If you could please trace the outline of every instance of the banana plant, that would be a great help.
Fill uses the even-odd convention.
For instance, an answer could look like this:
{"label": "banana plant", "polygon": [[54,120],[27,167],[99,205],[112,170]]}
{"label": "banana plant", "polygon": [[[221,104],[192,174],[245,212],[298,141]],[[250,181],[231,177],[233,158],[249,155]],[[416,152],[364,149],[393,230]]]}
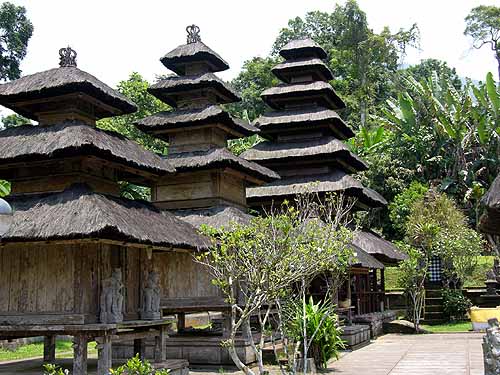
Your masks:
{"label": "banana plant", "polygon": [[4,180],[0,180],[0,197],[7,196],[9,193],[10,195],[10,183]]}

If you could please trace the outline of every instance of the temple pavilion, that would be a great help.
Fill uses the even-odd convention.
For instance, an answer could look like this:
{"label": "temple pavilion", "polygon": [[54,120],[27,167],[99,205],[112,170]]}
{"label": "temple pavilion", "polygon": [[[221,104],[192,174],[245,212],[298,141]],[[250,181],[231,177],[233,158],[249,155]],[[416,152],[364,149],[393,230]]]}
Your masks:
{"label": "temple pavilion", "polygon": [[10,128],[0,132],[0,178],[11,182],[12,192],[6,199],[14,210],[12,225],[0,239],[0,340],[45,335],[44,359],[48,361],[55,360],[55,335],[70,335],[74,337],[73,375],[87,374],[87,341],[96,340],[98,344],[98,374],[108,374],[111,363],[111,344],[123,341],[133,341],[135,352],[143,355],[144,339],[155,340],[155,360],[164,361],[166,357],[166,326],[173,321],[162,316],[159,306],[164,275],[159,273],[153,261],[155,254],[190,253],[209,245],[193,226],[145,202],[128,200],[120,197],[119,181],[127,181],[151,187],[160,179],[168,180],[176,170],[172,164],[120,135],[96,128],[96,119],[135,112],[136,106],[118,92],[76,66],[76,52],[69,47],[59,50],[61,66],[0,85],[0,104],[39,123]]}
{"label": "temple pavilion", "polygon": [[[249,161],[257,162],[277,172],[282,178],[260,186],[247,188],[247,202],[253,208],[259,210],[272,206],[277,207],[285,200],[292,202],[297,194],[313,191],[321,196],[330,193],[341,192],[356,199],[356,208],[364,210],[386,206],[386,200],[374,190],[364,186],[352,175],[368,169],[367,164],[350,150],[343,142],[355,135],[337,112],[346,106],[328,82],[335,77],[323,60],[327,58],[327,52],[310,38],[289,41],[279,52],[284,61],[273,67],[272,72],[283,83],[262,92],[261,97],[271,110],[255,120],[254,125],[260,129],[259,135],[266,139],[240,155]],[[354,234],[353,246],[359,262],[352,265],[350,279],[339,293],[339,299],[346,299],[342,305],[356,315],[384,311],[384,265],[393,265],[404,258],[394,245],[372,232],[358,232]],[[321,294],[319,286],[316,291]]]}
{"label": "temple pavilion", "polygon": [[[161,112],[138,121],[137,126],[142,130],[169,143],[169,153],[165,160],[177,170],[176,176],[159,179],[152,187],[152,200],[156,207],[198,227],[204,223],[214,227],[229,226],[232,222],[247,223],[251,217],[247,214],[246,187],[259,186],[279,178],[276,173],[256,163],[237,156],[227,149],[228,140],[252,135],[258,132],[257,128],[231,116],[221,105],[241,100],[239,95],[227,84],[214,74],[230,67],[220,56],[201,41],[198,26],[192,25],[187,28],[187,43],[179,46],[161,58],[163,65],[175,73],[151,86],[148,92],[173,107],[172,111]],[[228,307],[217,289],[211,283],[209,273],[189,256],[178,254],[176,262],[169,262],[170,257],[155,256],[155,264],[171,277],[163,295],[161,307],[165,313],[175,313],[178,317],[178,332],[167,340],[168,351],[173,357],[189,359],[190,363],[232,364],[227,351],[219,345],[227,332],[223,327],[219,335],[213,331],[193,336],[186,321],[186,313],[219,312],[227,313]],[[253,361],[244,353],[251,353],[248,340],[242,337],[239,343],[240,357],[247,362]],[[229,322],[226,316],[221,325],[226,328]]]}
{"label": "temple pavilion", "polygon": [[490,188],[483,198],[482,201],[482,205],[484,206],[484,210],[483,214],[480,219],[479,225],[479,229],[483,232],[492,235],[500,236],[500,175],[498,175],[493,182]]}

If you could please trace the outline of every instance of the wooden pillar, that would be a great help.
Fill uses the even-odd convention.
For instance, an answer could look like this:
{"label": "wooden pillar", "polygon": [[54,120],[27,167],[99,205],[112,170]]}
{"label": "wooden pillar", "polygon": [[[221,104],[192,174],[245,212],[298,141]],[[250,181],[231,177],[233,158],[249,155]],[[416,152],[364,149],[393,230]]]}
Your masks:
{"label": "wooden pillar", "polygon": [[182,332],[186,327],[185,326],[185,313],[178,313],[177,316],[177,330],[178,332]]}
{"label": "wooden pillar", "polygon": [[103,337],[96,338],[98,354],[97,371],[97,375],[108,375],[112,366],[112,346],[111,339],[110,335],[106,334]]}
{"label": "wooden pillar", "polygon": [[87,346],[88,340],[87,336],[81,334],[73,337],[73,349],[74,353],[73,360],[73,375],[87,375]]}
{"label": "wooden pillar", "polygon": [[45,336],[44,339],[44,344],[43,361],[46,363],[51,363],[55,362],[56,342],[56,337],[55,335],[51,335],[49,336]]}
{"label": "wooden pillar", "polygon": [[145,340],[143,339],[135,339],[134,342],[134,356],[138,354],[140,359],[143,360],[145,359],[146,355],[146,349]]}
{"label": "wooden pillar", "polygon": [[155,351],[154,356],[155,362],[162,362],[166,361],[166,340],[168,336],[167,333],[167,325],[161,325],[159,328],[159,334],[155,339]]}
{"label": "wooden pillar", "polygon": [[385,293],[385,270],[382,268],[380,271],[380,277],[381,293],[383,293],[382,296],[381,307],[381,311],[384,311],[385,309],[386,304],[385,302],[386,298]]}

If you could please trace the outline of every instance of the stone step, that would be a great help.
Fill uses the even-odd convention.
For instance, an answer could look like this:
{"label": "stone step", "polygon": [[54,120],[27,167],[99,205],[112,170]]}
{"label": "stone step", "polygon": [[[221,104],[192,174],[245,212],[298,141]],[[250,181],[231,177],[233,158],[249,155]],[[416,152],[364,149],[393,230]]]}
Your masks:
{"label": "stone step", "polygon": [[442,293],[441,290],[426,290],[425,292],[426,298],[429,298],[442,297]]}
{"label": "stone step", "polygon": [[428,297],[430,298],[425,298],[426,305],[441,305],[443,302],[443,298],[441,297]]}
{"label": "stone step", "polygon": [[425,312],[442,312],[443,310],[443,305],[426,305],[425,308]]}

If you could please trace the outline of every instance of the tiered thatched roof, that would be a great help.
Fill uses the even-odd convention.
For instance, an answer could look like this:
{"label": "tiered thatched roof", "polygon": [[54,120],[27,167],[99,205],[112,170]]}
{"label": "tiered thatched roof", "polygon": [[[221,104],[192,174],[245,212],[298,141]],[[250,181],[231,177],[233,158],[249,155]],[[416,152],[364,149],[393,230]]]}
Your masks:
{"label": "tiered thatched roof", "polygon": [[187,222],[195,227],[199,227],[202,225],[206,225],[215,228],[230,228],[232,224],[246,225],[252,220],[252,216],[235,207],[227,206],[218,206],[207,209],[201,209],[177,211],[172,212],[179,218]]}
{"label": "tiered thatched roof", "polygon": [[382,263],[359,247],[355,245],[351,244],[352,248],[354,252],[354,258],[350,262],[351,267],[357,267],[355,266],[362,267],[372,269],[384,269],[385,267],[383,263]]}
{"label": "tiered thatched roof", "polygon": [[241,155],[249,160],[255,161],[280,173],[281,180],[257,187],[247,188],[247,196],[252,206],[276,204],[285,199],[290,199],[296,194],[312,191],[320,193],[337,192],[343,191],[352,196],[357,197],[363,208],[383,206],[387,203],[384,198],[374,191],[365,187],[356,179],[348,175],[367,169],[367,165],[340,141],[354,136],[353,132],[341,119],[334,110],[344,108],[345,104],[328,82],[332,77],[332,73],[323,61],[327,56],[326,52],[311,39],[293,40],[281,49],[280,53],[286,60],[272,69],[274,74],[286,83],[265,90],[261,95],[263,100],[274,110],[258,118],[254,123],[261,131],[261,135],[271,140],[258,144]]}
{"label": "tiered thatched roof", "polygon": [[3,165],[16,163],[56,159],[74,156],[95,156],[121,164],[128,167],[161,175],[175,172],[174,167],[165,160],[153,153],[146,150],[138,144],[116,133],[102,130],[82,123],[78,121],[70,121],[55,125],[27,125],[10,128],[0,132],[0,171]]}
{"label": "tiered thatched roof", "polygon": [[96,193],[85,185],[74,185],[61,193],[8,197],[8,201],[14,209],[14,221],[7,233],[0,239],[0,243],[15,242],[86,239],[100,239],[113,240],[131,243],[177,248],[204,249],[210,245],[208,239],[200,236],[195,228],[168,213],[162,213],[149,203],[136,201],[132,201]]}
{"label": "tiered thatched roof", "polygon": [[496,235],[500,235],[500,175],[496,177],[496,178],[488,191],[484,196],[481,202],[484,208],[484,212],[480,219],[479,227],[481,231],[492,234]]}

